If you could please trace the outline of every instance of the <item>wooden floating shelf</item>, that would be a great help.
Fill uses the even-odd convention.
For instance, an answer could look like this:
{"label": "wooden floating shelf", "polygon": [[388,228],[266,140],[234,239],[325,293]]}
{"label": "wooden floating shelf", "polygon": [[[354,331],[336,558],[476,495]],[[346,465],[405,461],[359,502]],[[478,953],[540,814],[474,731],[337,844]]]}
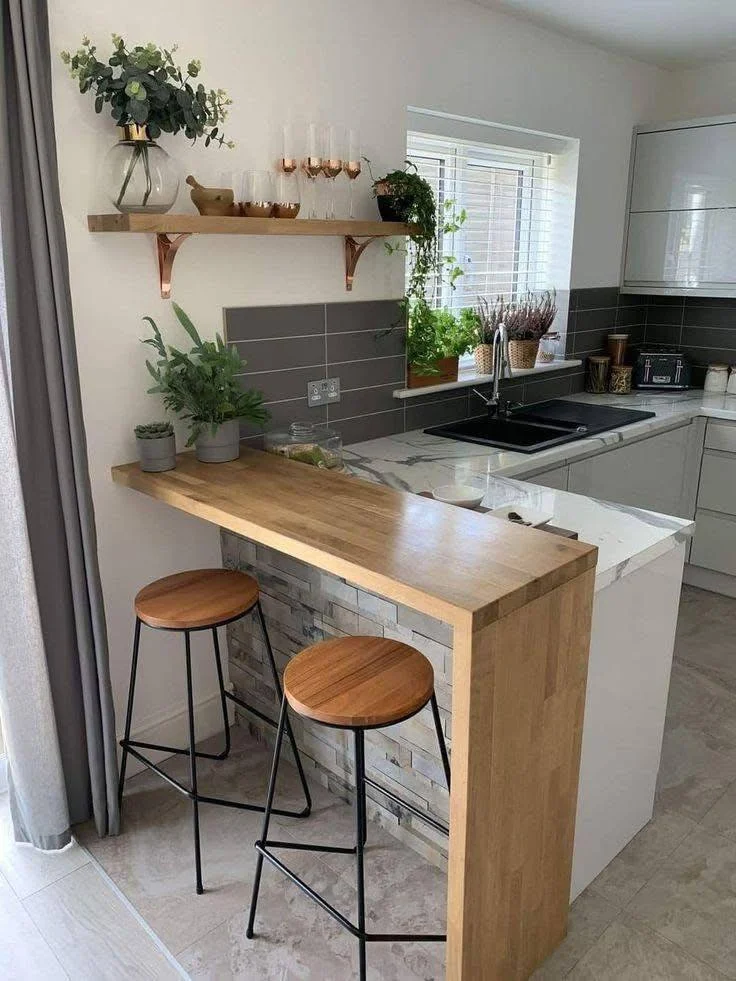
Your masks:
{"label": "wooden floating shelf", "polygon": [[343,237],[344,241],[345,275],[346,291],[352,289],[356,265],[365,248],[375,239],[396,236],[408,236],[415,230],[415,226],[399,222],[341,220],[291,219],[208,216],[191,214],[104,214],[88,216],[88,227],[91,232],[147,233],[156,235],[161,298],[170,298],[173,263],[179,247],[192,234]]}

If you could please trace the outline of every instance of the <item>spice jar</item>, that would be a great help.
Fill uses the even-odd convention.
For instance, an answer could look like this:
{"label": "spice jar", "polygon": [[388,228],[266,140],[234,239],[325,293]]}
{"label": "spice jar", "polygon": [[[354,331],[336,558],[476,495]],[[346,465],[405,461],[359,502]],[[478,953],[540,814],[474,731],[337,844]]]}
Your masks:
{"label": "spice jar", "polygon": [[607,340],[607,349],[610,356],[612,366],[624,365],[626,351],[629,335],[625,333],[613,333],[608,335]]}
{"label": "spice jar", "polygon": [[704,390],[711,393],[720,394],[726,393],[728,380],[728,366],[723,363],[715,363],[708,366],[704,384]]}
{"label": "spice jar", "polygon": [[621,365],[613,364],[610,369],[609,390],[610,394],[626,394],[630,393],[632,385],[632,366],[620,364]]}
{"label": "spice jar", "polygon": [[609,356],[594,355],[588,358],[587,365],[585,388],[586,392],[597,394],[604,394],[607,389],[607,382],[610,363],[611,360]]}

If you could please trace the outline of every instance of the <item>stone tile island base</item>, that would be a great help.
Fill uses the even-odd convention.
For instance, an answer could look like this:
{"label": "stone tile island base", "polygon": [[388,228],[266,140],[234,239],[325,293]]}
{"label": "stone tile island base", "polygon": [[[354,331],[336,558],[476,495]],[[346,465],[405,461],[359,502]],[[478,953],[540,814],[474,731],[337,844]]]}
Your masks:
{"label": "stone tile island base", "polygon": [[[338,577],[225,530],[221,532],[223,565],[252,574],[260,582],[262,607],[280,673],[290,658],[305,647],[320,640],[353,634],[392,637],[414,646],[427,656],[434,668],[436,692],[449,749],[451,745],[452,628],[445,623],[359,588]],[[366,761],[376,780],[447,825],[449,799],[429,706],[412,719],[388,729],[366,732]],[[278,704],[257,619],[248,617],[227,626],[230,679],[236,692],[273,719],[278,718]],[[354,784],[351,733],[319,725],[292,715],[292,722],[308,776],[342,797],[349,798]],[[369,816],[435,864],[446,868],[447,840],[373,789],[367,786]],[[254,735],[272,744],[275,730],[243,710],[235,708]],[[285,741],[284,752],[290,756],[290,749]]]}

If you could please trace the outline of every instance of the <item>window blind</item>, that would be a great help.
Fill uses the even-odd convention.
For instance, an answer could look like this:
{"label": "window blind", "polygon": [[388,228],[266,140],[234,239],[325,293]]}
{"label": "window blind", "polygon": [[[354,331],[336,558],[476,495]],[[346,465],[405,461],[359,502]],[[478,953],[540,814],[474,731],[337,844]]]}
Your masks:
{"label": "window blind", "polygon": [[[456,282],[454,290],[438,276],[428,283],[428,300],[433,307],[445,306],[458,309],[475,304],[479,295],[492,299],[500,294],[512,299],[529,290],[538,291],[554,286],[551,266],[552,252],[555,246],[555,225],[567,191],[555,177],[555,154],[459,140],[410,131],[407,137],[407,155],[434,190],[438,206],[438,229],[455,212],[465,210],[467,217],[458,232],[439,234],[438,247],[443,255],[454,256],[464,273]],[[453,201],[453,208],[448,211],[444,205]]]}

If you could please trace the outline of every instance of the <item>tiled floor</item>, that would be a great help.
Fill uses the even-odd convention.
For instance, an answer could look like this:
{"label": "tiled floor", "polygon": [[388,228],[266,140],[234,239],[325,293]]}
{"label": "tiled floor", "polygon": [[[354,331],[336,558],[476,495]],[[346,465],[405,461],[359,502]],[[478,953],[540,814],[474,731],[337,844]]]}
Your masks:
{"label": "tiled floor", "polygon": [[[258,834],[261,816],[222,808],[201,807],[205,896],[194,895],[190,805],[148,773],[128,781],[124,835],[99,841],[91,828],[80,829],[80,845],[58,856],[43,856],[10,843],[6,809],[0,808],[0,978],[15,978],[166,978],[184,975],[199,979],[256,981],[349,981],[356,967],[355,941],[273,869],[266,866],[254,942],[244,937],[254,864],[252,843]],[[534,977],[539,981],[566,978],[583,981],[712,981],[736,975],[736,601],[688,588],[683,596],[655,818],[574,903],[567,940]],[[435,930],[442,926],[445,900],[443,875],[372,823],[367,861],[367,892],[371,930]],[[265,787],[268,755],[239,730],[230,761],[202,765],[202,784],[219,795],[262,797]],[[376,945],[369,948],[369,977],[385,981],[430,981],[444,977],[442,944]],[[356,898],[351,857],[289,853],[289,862],[333,903],[352,915]],[[278,818],[280,837],[324,835],[335,843],[350,843],[354,822],[348,806],[317,787],[315,815],[308,823]],[[299,789],[292,770],[285,768],[280,790],[283,799],[298,804]],[[175,759],[170,768],[184,774],[186,760]]]}

